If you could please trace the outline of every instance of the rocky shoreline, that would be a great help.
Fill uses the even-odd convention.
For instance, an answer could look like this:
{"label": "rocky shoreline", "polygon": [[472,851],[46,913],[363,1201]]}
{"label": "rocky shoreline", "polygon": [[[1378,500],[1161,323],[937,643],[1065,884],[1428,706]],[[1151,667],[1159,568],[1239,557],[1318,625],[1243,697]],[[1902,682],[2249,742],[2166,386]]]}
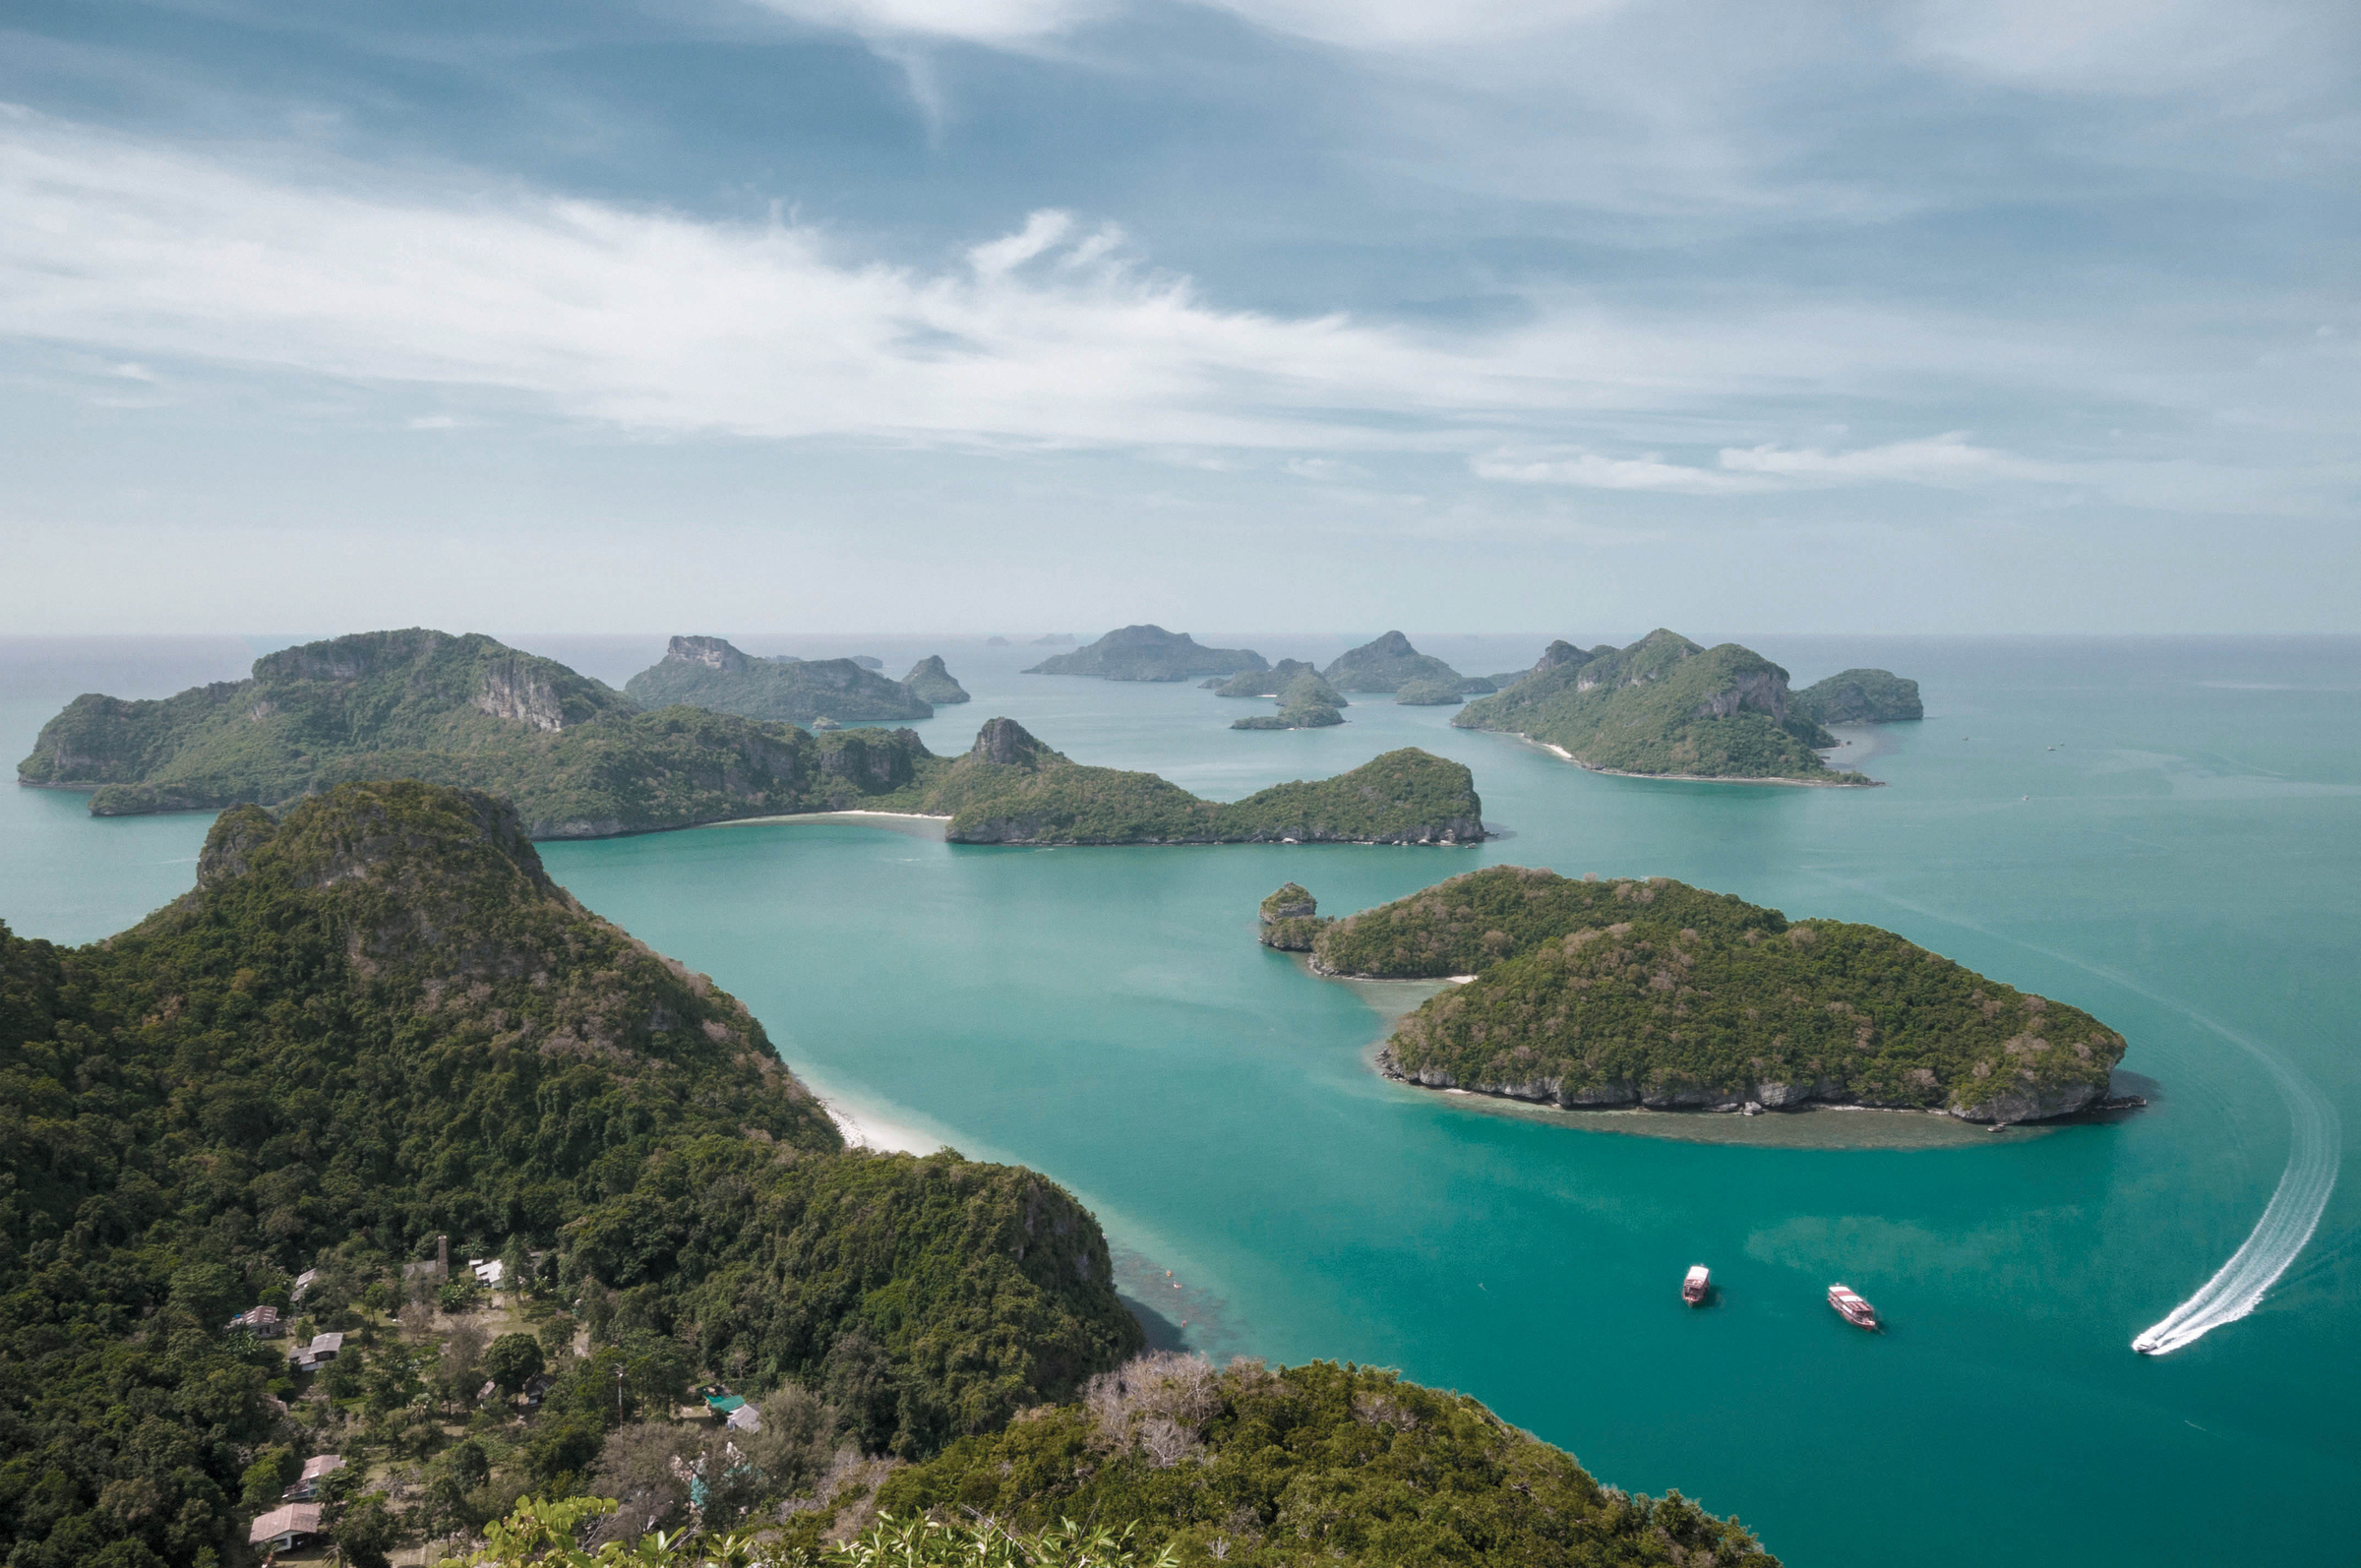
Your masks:
{"label": "rocky shoreline", "polygon": [[1887,781],[1874,779],[1803,779],[1780,777],[1740,777],[1713,775],[1644,773],[1605,767],[1586,762],[1554,744],[1536,740],[1525,732],[1515,732],[1518,739],[1553,754],[1586,771],[1610,776],[1652,780],[1735,785],[1781,786],[1806,788],[1863,788],[1886,787]]}
{"label": "rocky shoreline", "polygon": [[[1564,1111],[1642,1111],[1680,1115],[1754,1115],[1821,1110],[1852,1110],[1940,1116],[1999,1129],[2007,1126],[2059,1122],[2147,1107],[2144,1096],[2102,1094],[2089,1085],[2071,1085],[2053,1094],[2028,1093],[2000,1096],[1968,1107],[1938,1108],[1847,1098],[1828,1079],[1806,1085],[1760,1082],[1741,1095],[1701,1085],[1685,1085],[1666,1091],[1647,1091],[1625,1081],[1569,1091],[1560,1081],[1544,1078],[1527,1083],[1459,1083],[1451,1073],[1434,1068],[1407,1074],[1397,1064],[1388,1042],[1379,1046],[1372,1060],[1382,1076],[1410,1087],[1511,1101]],[[1316,960],[1307,960],[1312,972],[1333,978],[1352,979],[1320,967]]]}

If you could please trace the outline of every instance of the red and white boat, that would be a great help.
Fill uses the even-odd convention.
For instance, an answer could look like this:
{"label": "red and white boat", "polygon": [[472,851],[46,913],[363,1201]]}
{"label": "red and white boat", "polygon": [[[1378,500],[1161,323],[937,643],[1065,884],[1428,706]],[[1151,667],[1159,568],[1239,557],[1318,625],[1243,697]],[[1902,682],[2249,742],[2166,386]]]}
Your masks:
{"label": "red and white boat", "polygon": [[1681,1289],[1682,1300],[1693,1307],[1704,1305],[1708,1297],[1710,1275],[1708,1268],[1701,1264],[1692,1266],[1687,1271]]}
{"label": "red and white boat", "polygon": [[1849,1323],[1866,1330],[1876,1331],[1881,1327],[1875,1309],[1865,1300],[1844,1284],[1836,1284],[1829,1287],[1828,1303]]}

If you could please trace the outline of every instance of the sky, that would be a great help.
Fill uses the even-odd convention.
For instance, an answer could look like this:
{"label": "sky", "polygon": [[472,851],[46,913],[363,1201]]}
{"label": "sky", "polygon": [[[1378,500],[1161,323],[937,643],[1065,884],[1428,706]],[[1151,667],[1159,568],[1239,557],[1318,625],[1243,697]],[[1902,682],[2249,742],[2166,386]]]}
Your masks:
{"label": "sky", "polygon": [[1097,631],[1113,625],[1494,632],[1665,624],[1830,633],[2361,633],[2361,6],[2270,0],[1787,0],[1780,5],[1583,0],[582,0],[546,4],[20,0],[0,20],[0,621],[17,633],[500,626],[574,631]]}

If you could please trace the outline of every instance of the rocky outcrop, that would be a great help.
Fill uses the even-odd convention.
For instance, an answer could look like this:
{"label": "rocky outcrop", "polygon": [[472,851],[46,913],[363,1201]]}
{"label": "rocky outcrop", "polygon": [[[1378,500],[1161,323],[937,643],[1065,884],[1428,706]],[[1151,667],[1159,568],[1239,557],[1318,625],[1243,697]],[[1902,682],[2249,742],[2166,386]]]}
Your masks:
{"label": "rocky outcrop", "polygon": [[554,735],[565,727],[566,717],[562,701],[549,675],[533,667],[538,661],[508,659],[487,661],[482,668],[482,686],[472,702],[475,708],[493,717]]}
{"label": "rocky outcrop", "polygon": [[[1936,1108],[1864,1098],[1826,1078],[1805,1085],[1771,1081],[1718,1085],[1671,1081],[1643,1086],[1624,1079],[1575,1086],[1560,1077],[1538,1077],[1528,1080],[1461,1080],[1446,1068],[1426,1064],[1405,1071],[1390,1046],[1379,1052],[1378,1066],[1386,1076],[1426,1089],[1451,1090],[1571,1110],[1636,1109],[1666,1112],[1802,1111],[1816,1107],[1848,1107],[1917,1112],[1930,1109],[1970,1123],[2006,1125],[2061,1119],[2089,1112],[2106,1099],[2103,1085],[2080,1084],[2006,1092],[1981,1100]],[[1265,945],[1282,946],[1265,935]]]}
{"label": "rocky outcrop", "polygon": [[1016,720],[997,716],[981,727],[968,754],[976,760],[1003,765],[1034,766],[1059,756],[1054,751],[1029,733]]}
{"label": "rocky outcrop", "polygon": [[694,664],[717,671],[735,671],[747,668],[750,658],[723,638],[709,635],[675,635],[670,640],[662,662]]}
{"label": "rocky outcrop", "polygon": [[1726,718],[1747,710],[1764,714],[1783,725],[1787,717],[1787,686],[1784,675],[1773,667],[1742,671],[1732,676],[1727,684],[1706,697],[1696,708],[1696,716]]}
{"label": "rocky outcrop", "polygon": [[970,694],[948,672],[941,655],[931,655],[917,663],[900,683],[920,699],[935,705],[946,705],[971,701]]}

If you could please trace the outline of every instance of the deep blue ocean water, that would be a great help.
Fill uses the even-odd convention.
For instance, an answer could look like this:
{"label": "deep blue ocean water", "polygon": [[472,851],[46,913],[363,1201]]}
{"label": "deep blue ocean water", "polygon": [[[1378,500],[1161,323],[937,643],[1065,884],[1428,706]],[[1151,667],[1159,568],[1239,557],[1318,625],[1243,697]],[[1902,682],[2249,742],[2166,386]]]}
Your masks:
{"label": "deep blue ocean water", "polygon": [[[2127,1349],[2240,1248],[2286,1173],[2298,1117],[2337,1128],[2313,1174],[2348,1176],[2361,1098],[2351,1035],[2361,994],[2361,639],[1885,639],[1744,636],[1805,682],[1856,663],[1919,678],[1931,717],[1860,738],[1874,792],[1684,785],[1591,776],[1510,738],[1450,730],[1450,710],[1360,703],[1330,732],[1230,732],[1242,704],[1185,686],[1131,686],[1017,674],[1049,650],[956,638],[739,639],[753,652],[877,653],[893,673],[938,650],[978,698],[918,727],[938,752],[962,748],[985,717],[1006,712],[1078,760],[1151,769],[1209,796],[1334,772],[1411,743],[1469,762],[1500,838],[1475,850],[1284,846],[1046,851],[958,848],[885,825],[788,821],[543,848],[553,873],[589,905],[746,998],[797,1071],[857,1116],[1049,1173],[1093,1205],[1124,1258],[1127,1288],[1166,1332],[1212,1354],[1367,1360],[1476,1395],[1630,1490],[1680,1489],[1750,1523],[1788,1563],[2238,1563],[2343,1559],[2333,1501],[2361,1479],[2356,1185],[2340,1178],[2314,1235],[2255,1311],[2159,1359]],[[1255,901],[1291,877],[1342,914],[1482,864],[1677,877],[1803,914],[1876,922],[2008,982],[2086,1007],[2124,1032],[2156,1104],[2119,1123],[1952,1138],[1928,1148],[1755,1148],[1576,1128],[1385,1084],[1365,1064],[1384,1024],[1369,1000],[1253,943]],[[0,794],[0,917],[21,933],[81,941],[119,929],[189,886],[205,817],[91,820],[73,794]],[[0,640],[0,734],[23,755],[41,720],[78,690],[150,696],[235,674],[272,638]],[[616,683],[660,653],[662,638],[511,637]],[[1471,673],[1529,664],[1543,638],[1413,637]],[[1876,1301],[1892,1327],[1875,1339],[1843,1326],[1821,1300],[1839,1278]],[[1725,1294],[1710,1312],[1679,1306],[1680,1271],[1706,1261]],[[1349,638],[1244,636],[1267,656],[1332,656]]]}

